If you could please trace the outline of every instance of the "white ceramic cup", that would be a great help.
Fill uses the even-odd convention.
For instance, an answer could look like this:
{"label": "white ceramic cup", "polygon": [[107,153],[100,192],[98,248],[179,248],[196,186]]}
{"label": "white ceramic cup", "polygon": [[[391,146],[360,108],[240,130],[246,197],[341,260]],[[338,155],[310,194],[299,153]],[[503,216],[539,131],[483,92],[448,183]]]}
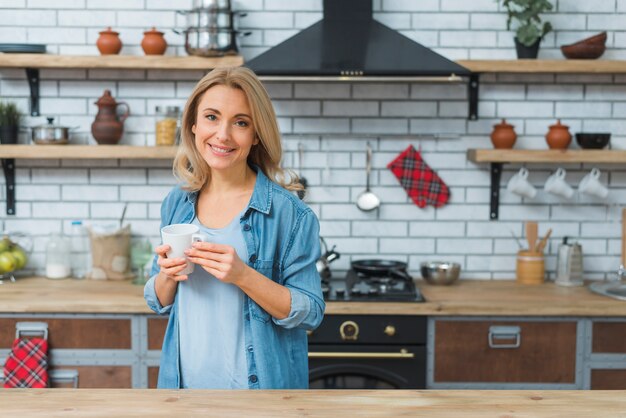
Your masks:
{"label": "white ceramic cup", "polygon": [[[162,242],[164,245],[168,245],[172,248],[166,254],[168,258],[186,258],[184,251],[187,249],[192,247],[193,242],[200,241],[207,241],[209,237],[199,232],[199,227],[192,224],[173,224],[163,227],[161,230]],[[188,261],[185,269],[177,275],[187,275],[192,273],[194,269],[194,264]]]}
{"label": "white ceramic cup", "polygon": [[510,192],[526,198],[534,198],[537,192],[536,188],[527,180],[529,172],[526,168],[521,168],[518,173],[511,177],[507,185],[507,190]]}
{"label": "white ceramic cup", "polygon": [[579,192],[604,199],[608,196],[609,192],[607,188],[599,180],[601,173],[599,169],[593,168],[590,173],[585,176],[581,181],[578,187]]}
{"label": "white ceramic cup", "polygon": [[564,169],[559,167],[547,180],[544,187],[545,191],[550,193],[567,199],[571,199],[574,195],[574,191],[572,187],[568,185],[565,180],[566,172]]}

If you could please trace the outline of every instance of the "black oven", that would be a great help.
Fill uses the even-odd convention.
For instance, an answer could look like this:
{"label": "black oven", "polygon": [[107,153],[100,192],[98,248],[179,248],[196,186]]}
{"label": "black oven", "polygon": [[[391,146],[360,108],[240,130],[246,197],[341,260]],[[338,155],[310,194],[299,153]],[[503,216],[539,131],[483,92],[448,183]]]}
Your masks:
{"label": "black oven", "polygon": [[427,325],[426,317],[390,315],[327,315],[320,326],[309,335],[309,383],[311,389],[425,389],[426,373],[426,347]]}

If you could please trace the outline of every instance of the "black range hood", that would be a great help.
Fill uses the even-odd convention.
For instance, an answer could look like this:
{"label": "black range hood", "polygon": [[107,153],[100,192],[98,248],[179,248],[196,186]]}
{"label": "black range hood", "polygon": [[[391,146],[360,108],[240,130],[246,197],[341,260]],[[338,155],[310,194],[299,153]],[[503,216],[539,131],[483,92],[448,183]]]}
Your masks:
{"label": "black range hood", "polygon": [[471,76],[471,71],[453,62],[373,19],[372,0],[324,0],[323,20],[303,30],[294,36],[249,61],[245,65],[264,78],[322,79],[331,78],[357,81],[362,78],[383,80],[389,78],[398,79],[439,78],[460,81],[459,76]]}

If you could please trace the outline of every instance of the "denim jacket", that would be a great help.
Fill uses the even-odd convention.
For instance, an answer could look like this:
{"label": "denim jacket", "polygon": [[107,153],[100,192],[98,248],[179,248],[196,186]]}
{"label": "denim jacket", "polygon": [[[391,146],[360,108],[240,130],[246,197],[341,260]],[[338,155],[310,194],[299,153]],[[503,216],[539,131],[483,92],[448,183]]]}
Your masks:
{"label": "denim jacket", "polygon": [[[291,296],[291,309],[288,317],[280,320],[272,317],[262,308],[246,295],[244,305],[244,330],[248,375],[248,388],[255,389],[308,388],[308,351],[306,330],[315,329],[322,321],[325,305],[322,296],[320,278],[315,265],[320,255],[319,236],[319,223],[314,213],[291,193],[268,179],[258,167],[252,167],[257,174],[254,190],[248,206],[239,220],[250,258],[244,261],[258,272],[289,289]],[[158,381],[158,388],[180,388],[179,350],[177,310],[178,296],[170,306],[161,306],[155,292],[155,278],[160,269],[155,256],[151,273],[152,277],[145,286],[144,295],[149,307],[158,314],[170,314],[162,348]],[[178,223],[190,223],[194,219],[197,194],[184,191],[177,185],[164,200],[161,209],[161,226]]]}

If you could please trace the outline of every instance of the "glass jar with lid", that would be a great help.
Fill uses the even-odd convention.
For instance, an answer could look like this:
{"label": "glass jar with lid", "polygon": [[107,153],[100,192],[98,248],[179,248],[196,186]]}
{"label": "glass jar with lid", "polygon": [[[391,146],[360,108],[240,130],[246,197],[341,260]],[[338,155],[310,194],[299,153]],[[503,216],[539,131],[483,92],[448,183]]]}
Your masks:
{"label": "glass jar with lid", "polygon": [[46,277],[50,279],[61,279],[69,277],[71,273],[71,244],[68,238],[61,234],[52,234],[49,239],[46,249]]}
{"label": "glass jar with lid", "polygon": [[157,106],[155,110],[156,112],[156,124],[155,128],[156,138],[156,145],[163,146],[168,146],[175,145],[177,137],[179,125],[180,107],[176,106]]}

